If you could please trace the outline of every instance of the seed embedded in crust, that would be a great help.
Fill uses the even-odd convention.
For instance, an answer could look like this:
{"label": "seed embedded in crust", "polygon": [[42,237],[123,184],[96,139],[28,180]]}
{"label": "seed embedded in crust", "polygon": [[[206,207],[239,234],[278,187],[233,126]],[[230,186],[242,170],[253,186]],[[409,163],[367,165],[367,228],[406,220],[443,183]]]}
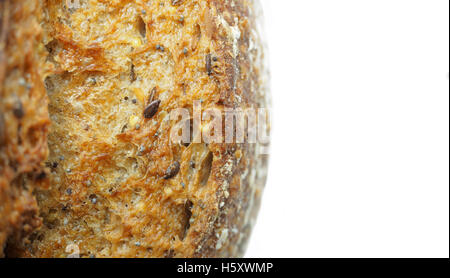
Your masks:
{"label": "seed embedded in crust", "polygon": [[209,76],[212,74],[212,61],[211,54],[207,54],[206,59],[206,69]]}
{"label": "seed embedded in crust", "polygon": [[25,114],[23,109],[23,105],[21,101],[19,99],[16,103],[14,108],[13,111],[14,116],[19,119],[23,118]]}
{"label": "seed embedded in crust", "polygon": [[152,103],[154,100],[155,96],[157,92],[157,87],[154,87],[150,92],[150,94],[148,99],[148,103]]}
{"label": "seed embedded in crust", "polygon": [[136,81],[137,77],[135,71],[135,65],[133,64],[131,65],[130,74],[130,78],[132,83]]}
{"label": "seed embedded in crust", "polygon": [[172,0],[172,3],[170,3],[174,6],[180,4],[181,4],[182,0]]}
{"label": "seed embedded in crust", "polygon": [[43,172],[38,173],[36,177],[37,180],[42,180],[46,178],[47,177],[47,173],[45,171],[41,171]]}
{"label": "seed embedded in crust", "polygon": [[165,179],[167,180],[172,178],[176,176],[179,173],[180,169],[180,163],[178,162],[174,162],[166,171],[164,178]]}
{"label": "seed embedded in crust", "polygon": [[144,113],[144,117],[147,119],[151,119],[157,112],[159,108],[161,102],[160,100],[156,100],[154,101],[153,101],[145,108]]}
{"label": "seed embedded in crust", "polygon": [[93,194],[92,193],[89,197],[89,198],[91,201],[91,203],[95,205],[96,203],[97,205],[98,198],[97,200],[97,195]]}
{"label": "seed embedded in crust", "polygon": [[156,45],[156,50],[158,50],[162,52],[166,51],[165,50],[165,47],[159,44]]}
{"label": "seed embedded in crust", "polygon": [[138,154],[136,155],[141,156],[142,156],[146,149],[144,145],[142,145],[139,147]]}
{"label": "seed embedded in crust", "polygon": [[0,109],[0,146],[4,144],[6,140],[5,129],[5,121],[4,116],[2,111]]}

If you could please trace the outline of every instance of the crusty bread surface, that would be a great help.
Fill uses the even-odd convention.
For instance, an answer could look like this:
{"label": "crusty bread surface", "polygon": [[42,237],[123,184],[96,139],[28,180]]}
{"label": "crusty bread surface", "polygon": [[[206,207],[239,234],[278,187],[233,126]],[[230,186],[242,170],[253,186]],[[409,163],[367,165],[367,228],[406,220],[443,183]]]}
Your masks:
{"label": "crusty bread surface", "polygon": [[[208,142],[173,143],[170,133],[176,122],[169,114],[176,109],[185,108],[192,112],[195,103],[201,103],[201,109],[267,108],[267,80],[263,48],[258,27],[259,8],[254,0],[163,0],[159,1],[129,0],[89,0],[69,1],[57,0],[27,1],[1,1],[5,3],[22,2],[23,6],[15,8],[17,13],[40,13],[27,16],[27,23],[37,31],[23,26],[5,36],[28,35],[26,46],[15,46],[29,55],[13,60],[28,65],[21,68],[12,61],[5,63],[10,67],[18,67],[17,76],[10,70],[4,71],[2,98],[0,102],[0,127],[7,136],[21,141],[0,143],[3,173],[0,179],[2,189],[0,206],[10,206],[6,190],[11,190],[26,174],[31,189],[22,189],[33,212],[37,210],[34,198],[30,195],[33,188],[43,224],[23,240],[11,240],[5,253],[13,257],[66,257],[74,254],[81,257],[231,257],[242,256],[256,217],[266,176],[267,156],[261,153],[259,144]],[[3,227],[12,210],[0,209],[0,245],[12,231]],[[45,158],[50,185],[44,186],[30,176],[40,171]],[[22,101],[26,112],[22,119],[13,116],[13,99],[27,94]],[[31,92],[19,85],[19,78],[29,76],[33,76]],[[14,156],[26,157],[21,168]],[[48,115],[51,121],[47,138]],[[18,132],[24,132],[22,140]]]}
{"label": "crusty bread surface", "polygon": [[44,67],[44,50],[42,46],[42,31],[40,25],[40,18],[42,14],[38,0],[25,0],[23,1],[0,1],[0,257],[4,256],[4,248],[8,241],[19,241],[25,236],[41,225],[41,220],[38,216],[38,209],[36,201],[32,194],[35,187],[45,188],[48,179],[43,164],[48,154],[47,145],[47,134],[49,123],[46,93],[43,83]]}

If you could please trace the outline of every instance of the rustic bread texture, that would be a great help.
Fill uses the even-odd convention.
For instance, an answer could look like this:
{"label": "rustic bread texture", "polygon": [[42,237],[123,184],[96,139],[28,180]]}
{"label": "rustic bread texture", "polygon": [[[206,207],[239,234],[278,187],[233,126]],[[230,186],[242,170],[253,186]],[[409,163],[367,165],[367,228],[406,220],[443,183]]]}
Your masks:
{"label": "rustic bread texture", "polygon": [[4,255],[3,248],[7,241],[20,241],[22,237],[31,232],[42,223],[37,214],[38,209],[36,201],[32,194],[33,188],[46,185],[46,175],[44,170],[43,163],[47,156],[47,131],[49,123],[46,94],[43,84],[44,56],[44,50],[41,41],[41,29],[39,19],[42,14],[38,2],[34,0],[12,1],[0,1],[0,257]]}
{"label": "rustic bread texture", "polygon": [[[47,59],[53,66],[53,72],[45,80],[49,101],[49,111],[52,122],[49,137],[50,188],[37,190],[37,198],[44,226],[30,237],[30,243],[15,244],[8,248],[9,256],[42,257],[64,257],[78,249],[81,257],[219,257],[242,256],[257,212],[266,175],[267,157],[259,154],[258,144],[173,144],[168,136],[175,123],[168,115],[175,108],[192,108],[194,101],[201,101],[203,109],[214,107],[222,111],[229,108],[267,107],[266,79],[261,41],[256,26],[257,8],[254,1],[246,0],[147,1],[103,0],[79,0],[80,6],[67,6],[63,0],[46,0],[43,9],[44,43],[49,53]],[[159,100],[156,109],[145,110],[152,100]]]}

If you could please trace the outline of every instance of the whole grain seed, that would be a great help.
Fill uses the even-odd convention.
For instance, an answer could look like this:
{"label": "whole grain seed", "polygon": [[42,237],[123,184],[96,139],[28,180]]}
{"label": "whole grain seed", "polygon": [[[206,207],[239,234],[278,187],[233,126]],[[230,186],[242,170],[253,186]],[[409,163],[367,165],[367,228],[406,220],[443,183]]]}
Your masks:
{"label": "whole grain seed", "polygon": [[145,146],[143,145],[142,144],[139,148],[138,152],[138,156],[142,156],[145,150]]}
{"label": "whole grain seed", "polygon": [[23,109],[23,105],[21,101],[19,100],[17,100],[15,104],[13,109],[13,113],[16,118],[23,118],[25,114]]}
{"label": "whole grain seed", "polygon": [[165,179],[167,180],[172,178],[176,176],[179,173],[180,169],[180,164],[177,160],[177,162],[175,162],[170,166],[169,167],[166,171],[164,178]]}
{"label": "whole grain seed", "polygon": [[152,103],[154,100],[155,96],[157,92],[157,88],[155,86],[151,91],[148,99],[148,103]]}
{"label": "whole grain seed", "polygon": [[147,119],[151,119],[157,112],[159,108],[161,102],[160,100],[156,100],[154,101],[153,101],[145,108],[144,113],[144,117]]}
{"label": "whole grain seed", "polygon": [[96,204],[97,202],[97,196],[95,194],[91,194],[89,197],[90,201],[91,199],[92,204]]}
{"label": "whole grain seed", "polygon": [[37,175],[36,179],[38,180],[42,180],[46,178],[47,176],[46,172],[44,171],[43,171]]}
{"label": "whole grain seed", "polygon": [[182,0],[172,0],[172,5],[174,6],[180,4],[181,4]]}
{"label": "whole grain seed", "polygon": [[130,74],[131,82],[132,82],[136,81],[137,77],[136,76],[135,69],[135,65],[133,64],[131,65]]}
{"label": "whole grain seed", "polygon": [[209,76],[210,75],[212,74],[212,67],[211,54],[207,54],[206,57],[206,70]]}
{"label": "whole grain seed", "polygon": [[24,78],[20,78],[19,81],[19,85],[24,86],[25,87],[27,83],[25,79]]}
{"label": "whole grain seed", "polygon": [[95,77],[92,77],[88,79],[88,82],[93,85],[96,85],[97,83],[97,81]]}
{"label": "whole grain seed", "polygon": [[164,46],[163,46],[159,44],[157,44],[156,47],[156,49],[161,51],[164,52],[165,50]]}
{"label": "whole grain seed", "polygon": [[1,146],[5,143],[6,139],[5,130],[5,121],[4,116],[2,111],[0,109],[0,146]]}

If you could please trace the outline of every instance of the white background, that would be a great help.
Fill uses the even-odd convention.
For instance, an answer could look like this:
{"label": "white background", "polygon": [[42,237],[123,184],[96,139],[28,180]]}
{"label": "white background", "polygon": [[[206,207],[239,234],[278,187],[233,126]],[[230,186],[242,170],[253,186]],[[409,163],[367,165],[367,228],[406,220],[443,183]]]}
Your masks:
{"label": "white background", "polygon": [[272,93],[274,106],[272,152],[269,178],[260,215],[247,252],[247,257],[449,257],[449,0],[262,0],[266,15],[266,30],[269,43],[272,78]]}

